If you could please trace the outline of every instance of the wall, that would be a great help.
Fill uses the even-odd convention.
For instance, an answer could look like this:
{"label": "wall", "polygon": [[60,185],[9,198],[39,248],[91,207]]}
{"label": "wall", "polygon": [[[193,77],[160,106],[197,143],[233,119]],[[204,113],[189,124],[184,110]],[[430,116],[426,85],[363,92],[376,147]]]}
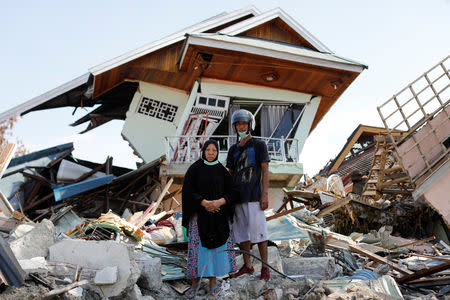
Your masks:
{"label": "wall", "polygon": [[[450,132],[450,121],[448,115],[450,115],[450,106],[448,106],[445,111],[442,111],[436,116],[425,124],[421,129],[416,132],[398,147],[399,151],[398,152],[404,166],[407,170],[410,176],[414,181],[421,172],[427,168],[425,161],[430,164],[444,152],[443,147],[441,144],[448,136]],[[432,131],[433,127],[436,131],[436,136]],[[422,158],[421,151],[424,155],[425,159]],[[418,145],[415,144],[417,140]]]}
{"label": "wall", "polygon": [[[165,154],[165,142],[164,137],[176,135],[176,131],[183,113],[185,109],[188,98],[188,94],[183,91],[158,85],[140,82],[139,89],[135,94],[128,110],[122,132],[122,136],[130,143],[130,145],[146,163],[150,162]],[[152,99],[150,104],[146,105],[142,105],[141,97],[145,97]],[[173,111],[176,106],[176,112]]]}

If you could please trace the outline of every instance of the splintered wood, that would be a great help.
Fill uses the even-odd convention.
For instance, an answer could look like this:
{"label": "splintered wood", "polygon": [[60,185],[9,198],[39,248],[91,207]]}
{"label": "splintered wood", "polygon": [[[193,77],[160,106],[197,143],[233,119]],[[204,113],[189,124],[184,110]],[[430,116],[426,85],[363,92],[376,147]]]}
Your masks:
{"label": "splintered wood", "polygon": [[401,164],[395,156],[393,143],[389,142],[385,135],[375,136],[376,144],[376,148],[371,168],[368,175],[368,179],[364,187],[361,200],[368,205],[375,207],[381,207],[381,204],[377,202],[384,194],[390,194],[401,193],[399,194],[410,193],[412,190],[412,184],[408,175],[404,170]]}

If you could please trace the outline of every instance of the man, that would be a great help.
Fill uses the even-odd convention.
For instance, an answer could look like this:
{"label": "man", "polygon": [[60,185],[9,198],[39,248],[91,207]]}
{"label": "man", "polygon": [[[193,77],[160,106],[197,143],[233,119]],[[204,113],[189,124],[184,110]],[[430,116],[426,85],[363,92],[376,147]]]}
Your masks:
{"label": "man", "polygon": [[[235,200],[235,213],[232,225],[235,242],[239,243],[240,249],[250,253],[251,243],[257,243],[261,259],[266,263],[268,254],[267,246],[268,244],[266,222],[264,210],[268,208],[268,187],[269,183],[268,168],[269,157],[266,144],[262,141],[252,138],[251,131],[254,130],[255,122],[254,117],[251,112],[241,109],[232,114],[232,124],[241,140],[229,149],[227,159],[227,165],[226,165],[233,177],[234,189],[236,193]],[[251,275],[254,271],[249,255],[243,253],[244,264],[240,270],[233,276],[237,277],[247,273]],[[268,267],[263,264],[262,266],[260,279],[266,280],[270,280],[270,272]]]}

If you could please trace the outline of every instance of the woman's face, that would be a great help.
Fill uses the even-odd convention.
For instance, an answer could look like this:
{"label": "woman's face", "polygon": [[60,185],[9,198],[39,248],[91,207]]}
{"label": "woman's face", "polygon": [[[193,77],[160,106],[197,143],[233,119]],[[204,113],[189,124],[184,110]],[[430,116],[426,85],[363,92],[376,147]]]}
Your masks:
{"label": "woman's face", "polygon": [[205,152],[205,156],[207,161],[210,162],[214,161],[218,153],[218,152],[214,144],[209,144],[206,149]]}

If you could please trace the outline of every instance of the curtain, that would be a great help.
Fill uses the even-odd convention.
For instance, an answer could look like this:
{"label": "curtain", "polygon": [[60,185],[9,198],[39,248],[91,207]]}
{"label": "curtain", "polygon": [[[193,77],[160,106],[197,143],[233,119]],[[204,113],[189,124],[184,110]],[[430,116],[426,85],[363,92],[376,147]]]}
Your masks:
{"label": "curtain", "polygon": [[261,136],[266,137],[270,137],[273,132],[281,120],[285,112],[289,107],[286,105],[264,105],[261,109]]}

